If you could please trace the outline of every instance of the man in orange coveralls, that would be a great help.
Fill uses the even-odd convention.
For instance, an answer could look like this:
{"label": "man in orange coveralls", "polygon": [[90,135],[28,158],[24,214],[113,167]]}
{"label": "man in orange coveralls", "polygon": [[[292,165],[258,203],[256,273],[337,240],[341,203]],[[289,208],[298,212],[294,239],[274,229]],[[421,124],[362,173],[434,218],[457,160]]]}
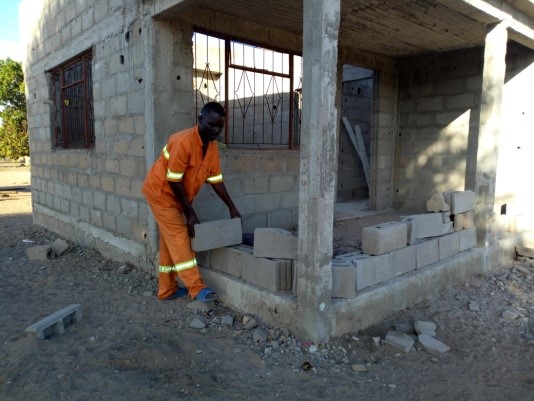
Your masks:
{"label": "man in orange coveralls", "polygon": [[[216,298],[216,294],[203,283],[191,245],[190,238],[194,237],[194,225],[200,222],[191,204],[204,182],[210,183],[217,194],[228,206],[231,219],[241,217],[226,189],[220,169],[218,146],[215,140],[224,128],[225,109],[218,103],[210,102],[204,106],[198,118],[198,125],[171,135],[160,156],[147,174],[142,190],[153,213],[160,230],[160,256],[158,300],[171,299],[188,295],[193,299],[204,301]],[[178,287],[176,280],[177,275],[187,288]]]}

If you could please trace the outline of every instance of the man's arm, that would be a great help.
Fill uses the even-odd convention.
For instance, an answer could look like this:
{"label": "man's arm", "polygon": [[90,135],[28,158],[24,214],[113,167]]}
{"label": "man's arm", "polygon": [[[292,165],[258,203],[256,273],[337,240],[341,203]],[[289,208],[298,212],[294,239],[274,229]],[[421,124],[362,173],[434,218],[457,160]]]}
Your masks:
{"label": "man's arm", "polygon": [[241,216],[234,204],[231,198],[226,189],[224,182],[220,182],[218,183],[212,184],[212,187],[216,193],[223,201],[227,206],[229,210],[231,218],[240,218]]}
{"label": "man's arm", "polygon": [[182,182],[178,182],[168,181],[169,184],[175,196],[178,200],[181,206],[184,214],[186,218],[186,223],[189,235],[192,239],[195,236],[194,225],[200,223],[198,218],[191,204],[188,199],[184,188]]}

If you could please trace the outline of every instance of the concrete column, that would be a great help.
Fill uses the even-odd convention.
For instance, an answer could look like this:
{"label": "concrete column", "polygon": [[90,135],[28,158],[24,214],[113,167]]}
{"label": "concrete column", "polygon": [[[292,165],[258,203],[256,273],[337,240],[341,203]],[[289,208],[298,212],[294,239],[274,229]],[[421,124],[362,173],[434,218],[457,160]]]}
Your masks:
{"label": "concrete column", "polygon": [[489,28],[486,38],[485,46],[480,111],[480,122],[477,151],[476,171],[471,173],[475,175],[475,185],[476,203],[475,208],[478,239],[478,245],[486,248],[485,269],[490,267],[491,246],[493,241],[492,236],[492,231],[498,151],[499,136],[501,131],[501,113],[506,64],[505,58],[506,54],[508,33],[504,23],[500,23]]}
{"label": "concrete column", "polygon": [[297,286],[297,298],[300,335],[315,342],[326,339],[333,333],[335,316],[331,308],[331,261],[333,250],[333,221],[337,167],[338,139],[338,113],[335,105],[337,81],[338,36],[340,20],[340,0],[326,0],[322,1],[304,1],[303,52],[303,107],[300,158],[299,225],[299,262]]}
{"label": "concrete column", "polygon": [[[155,150],[155,123],[154,125],[155,105],[154,101],[155,89],[155,70],[154,66],[155,62],[156,27],[152,18],[143,18],[142,30],[143,34],[143,41],[144,63],[145,72],[144,76],[145,116],[145,155],[147,168],[150,169],[155,160],[156,151]],[[158,250],[158,235],[157,226],[153,216],[152,212],[149,208],[148,231],[149,229],[148,238],[150,249],[147,256],[151,259]],[[147,260],[147,262],[154,262],[151,260]]]}

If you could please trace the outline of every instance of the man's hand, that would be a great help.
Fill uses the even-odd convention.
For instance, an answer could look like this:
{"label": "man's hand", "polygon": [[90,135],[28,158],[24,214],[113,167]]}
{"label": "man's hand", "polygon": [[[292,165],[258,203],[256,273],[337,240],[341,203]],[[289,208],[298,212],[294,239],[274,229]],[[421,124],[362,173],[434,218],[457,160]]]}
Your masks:
{"label": "man's hand", "polygon": [[237,209],[236,208],[233,208],[229,209],[231,219],[237,218],[241,218],[241,216]]}
{"label": "man's hand", "polygon": [[195,236],[194,224],[199,224],[200,222],[194,210],[191,210],[193,211],[187,215],[189,216],[186,216],[186,224],[188,232],[190,238],[194,238]]}

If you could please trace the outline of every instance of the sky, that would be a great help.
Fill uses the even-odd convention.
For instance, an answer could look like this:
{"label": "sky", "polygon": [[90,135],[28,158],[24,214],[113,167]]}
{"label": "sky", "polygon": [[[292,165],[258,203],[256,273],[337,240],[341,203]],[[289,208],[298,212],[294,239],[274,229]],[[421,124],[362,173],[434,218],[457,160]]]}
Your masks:
{"label": "sky", "polygon": [[19,30],[19,5],[24,0],[0,0],[0,59],[10,58],[17,61],[22,61],[24,52],[24,47],[21,42],[21,38]]}

